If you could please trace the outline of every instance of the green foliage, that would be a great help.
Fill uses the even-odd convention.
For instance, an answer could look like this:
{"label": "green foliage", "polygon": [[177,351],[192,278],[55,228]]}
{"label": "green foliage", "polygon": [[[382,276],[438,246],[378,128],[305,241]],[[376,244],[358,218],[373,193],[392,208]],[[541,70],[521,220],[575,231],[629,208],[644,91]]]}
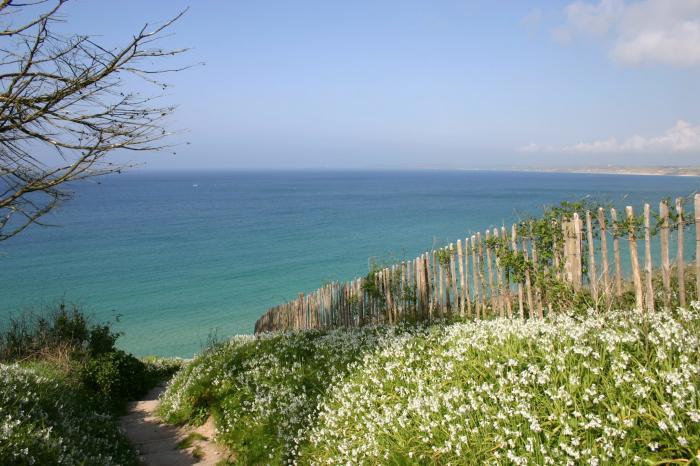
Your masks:
{"label": "green foliage", "polygon": [[109,324],[94,324],[78,307],[61,304],[46,315],[27,314],[10,319],[7,326],[0,334],[0,354],[4,361],[20,361],[12,365],[0,364],[0,420],[3,424],[0,433],[0,464],[105,464],[138,464],[135,455],[117,427],[113,415],[122,411],[126,400],[135,398],[159,381],[173,374],[182,364],[182,360],[150,358],[143,362],[120,350],[115,349],[115,343],[120,334],[112,330]]}
{"label": "green foliage", "polygon": [[362,282],[362,289],[364,293],[366,293],[369,298],[381,303],[383,305],[385,300],[385,296],[381,289],[379,284],[378,275],[381,269],[377,264],[373,262],[370,267],[370,270]]}
{"label": "green foliage", "polygon": [[405,284],[401,289],[401,294],[400,299],[407,303],[408,307],[410,308],[415,306],[417,302],[417,288],[415,285],[411,285]]}
{"label": "green foliage", "polygon": [[175,446],[178,449],[186,449],[190,448],[194,446],[196,442],[201,441],[205,441],[209,439],[207,437],[197,432],[191,432]]}
{"label": "green foliage", "polygon": [[197,445],[192,449],[191,454],[193,458],[199,461],[199,460],[203,459],[204,455],[204,451],[200,445]]}
{"label": "green foliage", "polygon": [[161,416],[172,422],[200,421],[213,413],[219,434],[217,440],[232,448],[241,464],[567,464],[627,464],[634,461],[644,464],[691,463],[700,447],[700,406],[696,391],[700,378],[700,307],[687,310],[649,313],[630,311],[560,315],[526,321],[505,319],[426,326],[371,327],[326,333],[315,331],[238,338],[204,352],[178,374],[162,399]]}
{"label": "green foliage", "polygon": [[450,251],[449,250],[445,248],[446,249],[440,249],[436,251],[435,252],[436,258],[440,265],[444,268],[449,268],[452,255]]}
{"label": "green foliage", "polygon": [[233,450],[241,464],[280,464],[289,457],[299,430],[304,428],[315,411],[317,402],[322,400],[330,383],[343,375],[349,369],[349,364],[359,359],[374,346],[380,335],[393,330],[379,328],[375,330],[369,329],[325,332],[311,331],[254,337],[238,336],[228,343],[215,346],[198,356],[174,377],[160,405],[159,413],[167,422],[200,424],[213,414],[219,434],[217,440]]}
{"label": "green foliage", "polygon": [[181,358],[176,357],[166,358],[155,356],[148,356],[140,359],[145,366],[145,369],[147,374],[148,388],[154,386],[160,381],[169,379],[179,370],[185,365],[185,361]]}
{"label": "green foliage", "polygon": [[120,350],[102,354],[88,360],[82,369],[81,377],[84,384],[107,399],[118,404],[137,397],[146,391],[149,386],[146,365],[135,357]]}
{"label": "green foliage", "polygon": [[94,398],[66,374],[51,364],[36,362],[29,367],[0,364],[0,465],[51,465],[64,464],[87,465],[139,465],[136,456],[128,442],[121,434],[114,419],[102,410],[100,401]]}
{"label": "green foliage", "polygon": [[114,350],[115,342],[121,334],[112,330],[109,324],[97,324],[92,322],[78,306],[59,303],[58,307],[43,314],[27,313],[9,318],[4,327],[0,331],[0,361],[7,362],[30,359],[40,359],[52,354],[64,354],[74,359],[78,359],[103,354]]}

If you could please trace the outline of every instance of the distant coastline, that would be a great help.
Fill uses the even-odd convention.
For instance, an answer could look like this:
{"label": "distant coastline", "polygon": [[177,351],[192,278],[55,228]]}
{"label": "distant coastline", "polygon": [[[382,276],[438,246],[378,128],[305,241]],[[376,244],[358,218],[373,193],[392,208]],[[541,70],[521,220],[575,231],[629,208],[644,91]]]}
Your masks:
{"label": "distant coastline", "polygon": [[604,167],[563,167],[559,168],[539,167],[525,167],[511,168],[515,171],[556,173],[602,174],[633,175],[660,176],[673,176],[700,177],[700,166],[696,167],[637,167],[615,166],[606,166]]}

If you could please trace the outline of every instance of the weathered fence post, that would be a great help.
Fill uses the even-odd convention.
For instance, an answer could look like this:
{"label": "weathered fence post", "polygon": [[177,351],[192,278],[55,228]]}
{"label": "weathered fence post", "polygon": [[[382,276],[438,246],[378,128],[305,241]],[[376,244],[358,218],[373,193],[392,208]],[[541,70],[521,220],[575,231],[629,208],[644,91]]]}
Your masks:
{"label": "weathered fence post", "polygon": [[562,231],[563,241],[564,266],[563,275],[564,280],[573,285],[574,278],[573,275],[573,261],[571,257],[571,250],[572,248],[571,243],[572,229],[570,221],[562,221],[561,227]]}
{"label": "weathered fence post", "polygon": [[632,206],[626,206],[626,212],[628,223],[628,238],[630,254],[630,258],[634,285],[635,292],[636,306],[637,310],[643,310],[643,295],[641,277],[639,266],[637,243],[636,225]]}
{"label": "weathered fence post", "polygon": [[459,307],[460,299],[459,293],[459,289],[457,285],[456,262],[457,260],[455,248],[453,243],[450,243],[449,249],[450,253],[450,273],[451,277],[452,299],[452,307],[450,311],[451,315],[454,316],[456,311]]}
{"label": "weathered fence post", "polygon": [[676,207],[678,231],[677,266],[679,302],[681,307],[685,307],[686,303],[685,282],[684,244],[684,225],[685,225],[683,209],[683,199],[679,197],[675,200]]}
{"label": "weathered fence post", "polygon": [[607,241],[607,232],[605,216],[605,211],[601,206],[597,212],[597,217],[600,229],[601,256],[603,271],[603,288],[607,306],[610,306],[610,298],[611,292],[609,280],[609,267]]}
{"label": "weathered fence post", "polygon": [[573,216],[575,240],[575,246],[573,250],[574,256],[574,271],[575,269],[574,287],[576,290],[580,290],[582,285],[582,259],[581,255],[582,249],[582,222],[578,213],[574,213]]}
{"label": "weathered fence post", "polygon": [[472,258],[472,268],[473,284],[474,298],[475,318],[480,318],[481,299],[478,269],[478,265],[476,257],[476,236],[472,234],[470,243]]}
{"label": "weathered fence post", "polygon": [[466,302],[465,293],[465,284],[464,263],[462,243],[461,239],[457,239],[457,255],[459,263],[460,285],[459,291],[460,289],[459,312],[461,317],[463,317],[465,313]]}
{"label": "weathered fence post", "polygon": [[[540,285],[537,280],[535,280],[534,289],[534,303],[536,311],[536,316],[539,318],[543,318],[542,290]],[[533,231],[532,224],[530,224],[531,247],[533,268],[537,273],[539,266],[538,257],[538,253],[535,240]]]}
{"label": "weathered fence post", "polygon": [[595,245],[593,237],[593,230],[591,212],[587,210],[586,215],[586,221],[587,241],[589,256],[588,273],[587,273],[593,299],[598,306],[598,291],[597,274],[595,252]]}
{"label": "weathered fence post", "polygon": [[481,233],[477,231],[477,242],[478,252],[477,256],[478,266],[479,279],[481,286],[481,290],[480,290],[482,298],[481,303],[482,304],[481,315],[482,318],[486,318],[488,306],[487,301],[487,283],[484,277],[484,262],[485,258],[483,248],[483,243]]}
{"label": "weathered fence post", "polygon": [[661,258],[661,263],[662,281],[664,289],[664,304],[667,308],[670,306],[671,298],[671,273],[669,251],[669,207],[667,201],[661,201],[659,205],[659,214],[661,218],[660,238]]}
{"label": "weathered fence post", "polygon": [[647,202],[644,206],[644,217],[645,239],[645,268],[646,290],[645,296],[646,298],[646,306],[648,311],[653,312],[654,308],[653,274],[653,269],[651,251],[650,210],[650,206]]}
{"label": "weathered fence post", "polygon": [[469,238],[467,237],[464,241],[464,272],[465,270],[464,292],[466,303],[467,317],[470,318],[472,317],[472,294],[470,291],[470,277],[469,272],[470,256],[469,252],[470,248]]}
{"label": "weathered fence post", "polygon": [[[506,270],[504,268],[503,272],[504,276],[504,286],[505,284],[504,293],[505,293],[504,298],[506,304],[506,308],[507,312],[509,318],[512,318],[512,310],[511,293],[511,289],[510,278]],[[507,249],[509,246],[508,238],[505,226],[503,225],[501,228],[501,232],[502,242],[503,248]]]}
{"label": "weathered fence post", "polygon": [[700,301],[700,194],[695,194],[694,199],[694,209],[696,232],[696,300]]}
{"label": "weathered fence post", "polygon": [[426,251],[422,256],[422,270],[423,276],[424,298],[424,313],[428,318],[429,322],[431,318],[431,302],[432,298],[430,286],[430,277],[429,260],[429,256]]}
{"label": "weathered fence post", "polygon": [[[519,315],[521,319],[524,319],[524,304],[523,285],[519,280],[517,284],[518,295]],[[519,253],[518,252],[517,237],[517,227],[514,223],[511,228],[511,246],[515,254]]]}
{"label": "weathered fence post", "polygon": [[528,313],[530,318],[534,318],[534,305],[532,289],[531,277],[529,267],[530,263],[529,258],[528,247],[525,236],[521,239],[522,243],[522,249],[524,260],[526,265],[525,274],[525,285],[528,307]]}
{"label": "weathered fence post", "polygon": [[593,300],[598,306],[598,271],[596,270],[595,257],[595,244],[593,241],[593,222],[591,219],[591,211],[586,211],[586,238],[588,245],[588,283],[591,288],[591,295],[593,296]]}
{"label": "weathered fence post", "polygon": [[437,260],[437,264],[436,264],[439,269],[439,285],[438,304],[438,308],[440,311],[440,316],[443,317],[446,315],[446,304],[445,297],[449,295],[449,293],[444,293],[444,288],[448,288],[445,285],[445,268],[440,257],[444,257],[440,253],[446,250],[441,248],[438,252]]}
{"label": "weathered fence post", "polygon": [[613,248],[615,267],[615,288],[616,296],[622,296],[622,282],[621,261],[619,240],[620,234],[617,213],[616,209],[611,208],[611,218],[613,225]]}
{"label": "weathered fence post", "polygon": [[496,311],[496,299],[494,291],[494,284],[492,264],[491,249],[491,240],[490,231],[487,229],[485,233],[485,244],[488,279],[489,293],[490,297],[491,311],[494,315]]}
{"label": "weathered fence post", "polygon": [[497,295],[496,299],[499,317],[504,318],[504,313],[505,307],[503,304],[503,286],[501,268],[500,263],[500,259],[498,255],[498,246],[500,239],[499,231],[496,227],[493,230],[493,236],[496,246],[494,249],[495,271],[497,291]]}
{"label": "weathered fence post", "polygon": [[432,286],[432,292],[433,300],[431,316],[439,310],[440,294],[440,290],[438,287],[438,264],[436,252],[434,249],[432,252],[432,279],[433,277]]}

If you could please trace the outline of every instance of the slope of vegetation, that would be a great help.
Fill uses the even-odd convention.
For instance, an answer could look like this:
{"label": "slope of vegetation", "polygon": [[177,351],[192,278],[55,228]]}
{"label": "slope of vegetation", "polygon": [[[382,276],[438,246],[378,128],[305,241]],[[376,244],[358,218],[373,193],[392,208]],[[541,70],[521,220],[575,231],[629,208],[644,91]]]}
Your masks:
{"label": "slope of vegetation", "polygon": [[110,415],[101,408],[98,401],[90,397],[63,374],[45,366],[25,367],[16,364],[0,366],[0,417],[2,424],[0,431],[0,458],[3,464],[80,464],[121,465],[138,464],[130,446],[117,429]]}
{"label": "slope of vegetation", "polygon": [[116,416],[123,411],[126,401],[136,397],[180,367],[180,361],[150,359],[143,361],[115,348],[119,334],[112,331],[109,325],[92,323],[80,309],[61,305],[57,309],[45,315],[26,315],[11,319],[0,334],[0,464],[78,464],[121,465],[138,464],[136,455],[117,427]]}
{"label": "slope of vegetation", "polygon": [[700,444],[700,306],[696,302],[690,309],[650,313],[623,311],[552,316],[542,320],[497,320],[389,328],[378,327],[326,333],[314,331],[240,338],[210,348],[177,374],[161,402],[161,414],[171,422],[200,422],[212,413],[218,425],[218,440],[236,451],[241,464],[277,464],[288,461],[300,464],[680,464],[696,463]]}

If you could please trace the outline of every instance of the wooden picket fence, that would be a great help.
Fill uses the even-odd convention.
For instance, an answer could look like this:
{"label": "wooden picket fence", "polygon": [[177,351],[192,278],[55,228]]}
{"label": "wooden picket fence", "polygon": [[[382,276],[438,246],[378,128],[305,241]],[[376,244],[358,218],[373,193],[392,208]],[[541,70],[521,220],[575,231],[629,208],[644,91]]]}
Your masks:
{"label": "wooden picket fence", "polygon": [[[255,324],[255,332],[337,328],[381,324],[395,324],[401,321],[426,321],[452,317],[484,319],[492,316],[528,318],[541,318],[570,304],[548,290],[543,277],[548,277],[573,293],[584,293],[597,308],[609,308],[627,295],[637,309],[653,311],[655,307],[684,306],[692,299],[700,300],[700,194],[694,195],[694,220],[684,212],[683,198],[677,198],[673,207],[667,200],[660,203],[653,227],[650,204],[644,204],[642,214],[637,217],[632,206],[626,206],[624,216],[613,208],[572,214],[555,222],[562,235],[552,245],[551,261],[543,266],[537,257],[543,255],[531,236],[519,234],[523,223],[514,224],[511,228],[494,228],[457,241],[442,248],[425,252],[414,259],[373,271],[366,276],[343,283],[330,283],[309,294],[300,293],[297,299],[269,309]],[[695,227],[695,259],[687,261],[686,234]],[[508,257],[519,259],[522,273],[514,273],[505,263]],[[687,272],[695,274],[694,289],[686,290]],[[675,255],[671,255],[671,242],[675,242]],[[640,242],[644,249],[640,260]],[[656,265],[653,259],[654,254],[659,259]]]}

